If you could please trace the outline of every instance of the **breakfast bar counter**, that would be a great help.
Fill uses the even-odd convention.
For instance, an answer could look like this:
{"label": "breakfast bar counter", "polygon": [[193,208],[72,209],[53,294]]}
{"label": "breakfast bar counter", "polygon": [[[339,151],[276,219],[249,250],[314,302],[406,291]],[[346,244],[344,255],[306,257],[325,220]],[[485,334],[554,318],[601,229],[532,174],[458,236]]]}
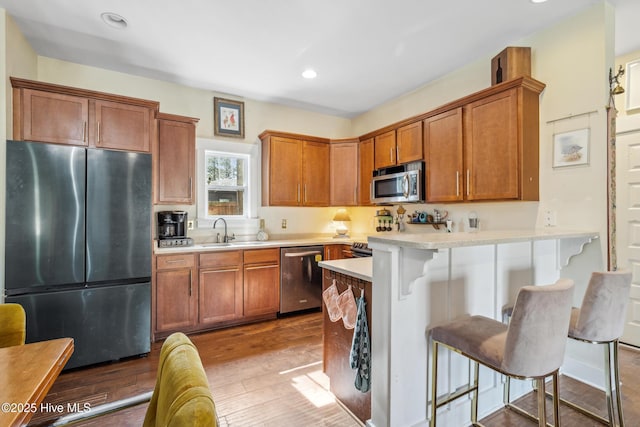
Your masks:
{"label": "breakfast bar counter", "polygon": [[[429,329],[435,325],[469,313],[501,320],[502,307],[513,303],[521,286],[551,284],[562,276],[576,280],[574,304],[578,306],[586,285],[580,275],[603,269],[603,259],[597,232],[546,228],[541,230],[516,230],[482,231],[475,233],[387,233],[370,236],[367,243],[373,251],[372,270],[372,343],[371,372],[372,412],[369,424],[376,427],[428,425],[431,399],[429,383],[431,379],[430,366]],[[454,354],[448,355],[440,354],[442,376],[438,388],[443,392],[451,392],[467,383],[469,370],[466,359]],[[480,369],[480,418],[502,407],[502,377],[492,371]],[[445,425],[455,427],[469,425],[469,400],[442,407],[438,419]],[[531,388],[527,381],[512,388],[512,396],[526,393]],[[569,368],[573,359],[578,360],[574,366],[584,365],[580,354],[572,354],[568,351],[565,363]]]}

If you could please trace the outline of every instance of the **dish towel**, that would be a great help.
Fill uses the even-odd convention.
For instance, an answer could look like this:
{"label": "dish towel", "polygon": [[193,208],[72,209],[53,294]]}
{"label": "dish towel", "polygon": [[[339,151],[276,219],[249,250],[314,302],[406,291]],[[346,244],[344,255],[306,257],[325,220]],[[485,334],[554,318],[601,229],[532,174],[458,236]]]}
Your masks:
{"label": "dish towel", "polygon": [[342,318],[342,311],[338,304],[338,291],[335,278],[332,283],[329,287],[323,291],[323,298],[327,311],[329,318],[332,322],[335,322]]}
{"label": "dish towel", "polygon": [[357,369],[354,385],[361,393],[366,393],[370,388],[370,342],[364,294],[358,299],[357,308],[357,317],[350,356],[350,365],[352,369]]}

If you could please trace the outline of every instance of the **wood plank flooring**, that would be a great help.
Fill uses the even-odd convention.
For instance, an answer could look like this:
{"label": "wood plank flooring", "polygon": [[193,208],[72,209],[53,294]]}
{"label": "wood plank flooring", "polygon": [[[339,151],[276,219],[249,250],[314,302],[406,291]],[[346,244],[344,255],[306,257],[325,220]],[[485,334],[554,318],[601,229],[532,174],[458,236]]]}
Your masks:
{"label": "wood plank flooring", "polygon": [[[362,425],[335,401],[328,391],[328,379],[322,372],[322,314],[317,312],[190,336],[200,353],[210,384],[222,426],[326,426],[347,427]],[[63,373],[58,379],[45,399],[44,403],[68,405],[89,403],[91,407],[153,390],[161,343],[155,343],[149,356]],[[640,353],[633,349],[620,348],[624,416],[629,426],[640,419],[640,385],[636,379],[640,377]],[[81,426],[142,426],[147,403],[95,419],[75,424]],[[561,380],[561,395],[589,403],[605,415],[604,393],[564,377]],[[508,410],[501,410],[481,421],[487,426],[532,426],[536,424]],[[564,406],[561,409],[562,426],[569,427],[601,425]],[[30,426],[48,426],[61,414],[54,411],[35,414]],[[520,405],[535,410],[535,397],[532,393],[519,401]]]}

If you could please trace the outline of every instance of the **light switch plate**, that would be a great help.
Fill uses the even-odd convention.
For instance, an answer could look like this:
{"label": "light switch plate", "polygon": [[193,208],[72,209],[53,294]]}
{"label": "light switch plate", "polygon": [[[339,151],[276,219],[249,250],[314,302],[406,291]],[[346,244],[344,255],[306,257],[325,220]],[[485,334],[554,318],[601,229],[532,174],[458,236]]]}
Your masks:
{"label": "light switch plate", "polygon": [[187,223],[187,229],[189,230],[193,230],[194,228],[194,222],[193,220],[189,220]]}

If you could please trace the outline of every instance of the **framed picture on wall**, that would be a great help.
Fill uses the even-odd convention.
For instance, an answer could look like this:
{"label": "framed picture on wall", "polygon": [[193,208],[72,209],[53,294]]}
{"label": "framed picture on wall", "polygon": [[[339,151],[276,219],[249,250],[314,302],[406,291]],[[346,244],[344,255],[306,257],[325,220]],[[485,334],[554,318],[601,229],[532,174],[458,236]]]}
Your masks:
{"label": "framed picture on wall", "polygon": [[627,79],[626,86],[626,90],[627,96],[626,110],[631,110],[640,108],[640,59],[627,63],[626,70]]}
{"label": "framed picture on wall", "polygon": [[244,103],[240,101],[237,101],[214,97],[214,135],[244,138]]}
{"label": "framed picture on wall", "polygon": [[589,165],[589,137],[590,133],[588,128],[559,133],[553,135],[553,168],[570,166],[585,165]]}

